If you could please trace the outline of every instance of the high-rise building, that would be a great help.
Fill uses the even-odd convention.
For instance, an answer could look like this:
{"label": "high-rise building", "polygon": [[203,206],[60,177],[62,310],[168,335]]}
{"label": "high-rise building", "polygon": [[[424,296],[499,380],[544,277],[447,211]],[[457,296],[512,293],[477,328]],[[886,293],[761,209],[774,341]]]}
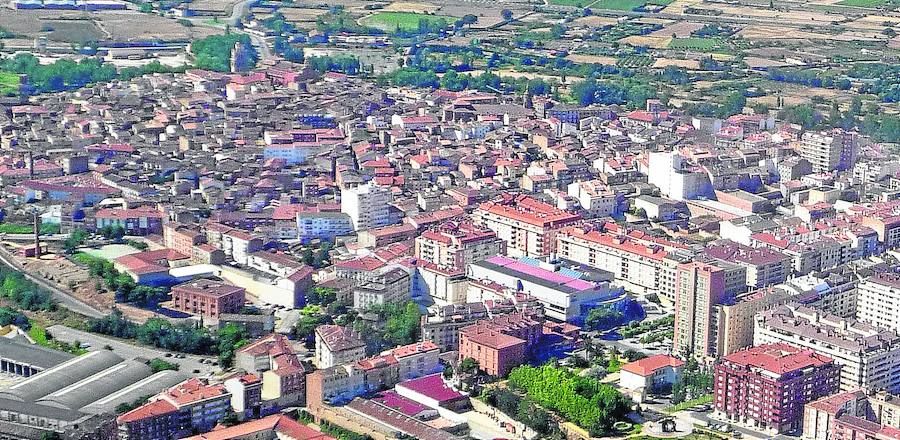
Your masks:
{"label": "high-rise building", "polygon": [[889,273],[884,273],[872,276],[859,284],[857,288],[857,319],[875,326],[900,332],[900,283],[900,276]]}
{"label": "high-rise building", "polygon": [[837,392],[840,367],[832,359],[811,350],[805,350],[786,344],[772,344],[753,347],[733,353],[725,357],[715,368],[714,391],[714,405],[716,413],[731,421],[750,425],[770,433],[782,433],[800,428],[803,424],[804,404]]}
{"label": "high-rise building", "polygon": [[855,163],[858,150],[858,140],[856,134],[851,132],[846,132],[840,129],[836,129],[830,132],[807,132],[803,134],[801,141],[801,155],[811,163],[813,172],[818,173],[827,172],[835,170],[844,170],[851,169]]}
{"label": "high-rise building", "polygon": [[578,221],[581,217],[527,196],[514,196],[505,195],[495,200],[481,204],[473,214],[476,223],[492,230],[507,243],[507,254],[514,257],[545,257],[556,251],[556,235],[559,230]]}
{"label": "high-rise building", "polygon": [[795,303],[789,303],[757,314],[754,335],[754,344],[786,343],[800,348],[809,349],[833,359],[841,367],[840,388],[844,392],[858,389],[900,391],[900,337],[892,331],[876,327],[847,318],[841,318]]}
{"label": "high-rise building", "polygon": [[715,355],[715,347],[717,339],[716,331],[717,327],[713,319],[713,311],[722,299],[725,287],[725,270],[710,264],[699,262],[692,262],[679,265],[676,274],[674,340],[674,349],[679,352],[696,356],[701,358]]}
{"label": "high-rise building", "polygon": [[415,239],[415,255],[417,259],[434,264],[440,268],[465,271],[466,264],[484,260],[492,256],[505,254],[506,242],[499,238],[496,233],[489,229],[483,229],[469,223],[447,222],[440,226],[424,232]]}
{"label": "high-rise building", "polygon": [[394,200],[390,188],[380,186],[370,183],[346,189],[341,192],[341,211],[349,216],[354,227],[357,231],[385,226],[395,223],[391,214],[390,203]]}

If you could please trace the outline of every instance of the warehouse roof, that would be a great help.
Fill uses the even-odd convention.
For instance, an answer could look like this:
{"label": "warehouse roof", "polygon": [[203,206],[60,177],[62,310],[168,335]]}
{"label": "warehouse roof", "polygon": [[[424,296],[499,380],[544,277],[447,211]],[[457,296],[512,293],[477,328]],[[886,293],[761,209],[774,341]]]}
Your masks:
{"label": "warehouse roof", "polygon": [[73,356],[63,352],[36,345],[22,343],[4,338],[0,338],[0,358],[30,365],[45,370],[51,368],[68,360],[73,358]]}

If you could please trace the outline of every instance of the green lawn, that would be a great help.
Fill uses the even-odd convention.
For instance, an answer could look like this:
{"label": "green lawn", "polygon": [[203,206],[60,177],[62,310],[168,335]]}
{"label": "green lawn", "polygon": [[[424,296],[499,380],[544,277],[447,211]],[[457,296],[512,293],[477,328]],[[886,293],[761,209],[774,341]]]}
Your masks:
{"label": "green lawn", "polygon": [[702,52],[716,52],[725,50],[726,47],[722,40],[714,38],[690,37],[685,38],[673,38],[669,45],[670,49],[690,50]]}
{"label": "green lawn", "polygon": [[892,9],[897,7],[899,3],[895,0],[844,0],[837,3],[839,5],[856,7],[871,8],[889,7]]}
{"label": "green lawn", "polygon": [[19,74],[0,72],[0,95],[7,95],[18,94],[21,82]]}
{"label": "green lawn", "polygon": [[[33,225],[27,225],[11,223],[0,224],[0,233],[17,234],[29,234],[33,233]],[[43,223],[40,228],[41,234],[55,234],[60,232],[60,227],[56,224]]]}
{"label": "green lawn", "polygon": [[70,353],[70,354],[79,355],[87,353],[87,350],[81,348],[76,344],[67,344],[48,338],[46,330],[43,326],[33,323],[27,334],[35,341],[35,343],[38,345]]}
{"label": "green lawn", "polygon": [[586,6],[596,9],[605,9],[614,10],[631,11],[639,7],[646,5],[662,5],[664,6],[670,4],[673,0],[597,0],[597,1]]}
{"label": "green lawn", "polygon": [[362,19],[361,24],[371,27],[380,29],[386,32],[392,32],[398,29],[409,32],[418,30],[420,21],[424,20],[432,25],[437,25],[441,21],[448,23],[447,17],[442,16],[403,12],[379,12]]}
{"label": "green lawn", "polygon": [[685,410],[692,407],[699,405],[707,404],[712,402],[713,396],[709,394],[687,401],[685,401],[676,405],[665,408],[663,412],[669,413],[673,413]]}

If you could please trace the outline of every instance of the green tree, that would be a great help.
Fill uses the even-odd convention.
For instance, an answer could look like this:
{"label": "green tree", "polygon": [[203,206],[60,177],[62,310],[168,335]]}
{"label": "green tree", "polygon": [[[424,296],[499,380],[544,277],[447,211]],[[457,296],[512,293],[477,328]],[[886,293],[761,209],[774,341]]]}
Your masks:
{"label": "green tree", "polygon": [[219,364],[224,369],[230,368],[233,364],[235,352],[240,348],[249,342],[249,334],[245,328],[231,323],[219,330],[218,337]]}

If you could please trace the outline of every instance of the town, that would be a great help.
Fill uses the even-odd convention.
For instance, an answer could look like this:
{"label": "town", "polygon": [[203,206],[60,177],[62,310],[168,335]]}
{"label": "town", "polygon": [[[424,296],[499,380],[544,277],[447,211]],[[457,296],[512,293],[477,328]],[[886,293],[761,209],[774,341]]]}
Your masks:
{"label": "town", "polygon": [[413,3],[343,0],[325,5],[288,1],[218,1],[16,0],[0,6],[0,440],[310,440],[469,439],[900,440],[900,84],[900,5],[892,0],[782,2],[669,0],[440,1]]}

